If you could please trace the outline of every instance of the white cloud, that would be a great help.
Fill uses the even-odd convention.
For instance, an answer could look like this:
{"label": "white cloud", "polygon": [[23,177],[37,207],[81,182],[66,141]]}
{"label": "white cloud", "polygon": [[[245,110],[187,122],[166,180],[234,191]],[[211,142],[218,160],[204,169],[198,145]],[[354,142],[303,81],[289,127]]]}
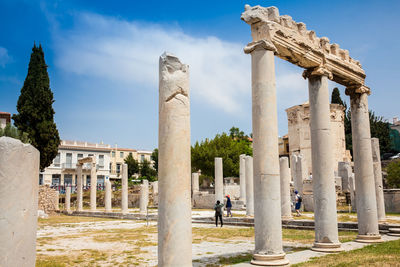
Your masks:
{"label": "white cloud", "polygon": [[[186,34],[176,27],[162,27],[158,25],[148,23],[130,22],[118,19],[85,13],[81,13],[76,16],[75,27],[69,30],[59,30],[55,33],[56,49],[56,63],[63,71],[75,73],[77,75],[93,77],[112,81],[130,90],[134,88],[145,88],[156,91],[158,87],[158,58],[165,51],[171,52],[178,56],[182,61],[190,66],[191,92],[192,97],[232,115],[243,111],[242,99],[251,92],[251,77],[250,56],[243,53],[244,44],[225,41],[212,36],[202,37],[194,37]],[[294,92],[303,92],[304,84],[300,75],[282,66],[282,72],[277,74],[278,98],[291,99]]]}
{"label": "white cloud", "polygon": [[10,60],[11,59],[8,53],[8,50],[5,48],[0,46],[0,67],[3,67],[4,69],[5,66]]}

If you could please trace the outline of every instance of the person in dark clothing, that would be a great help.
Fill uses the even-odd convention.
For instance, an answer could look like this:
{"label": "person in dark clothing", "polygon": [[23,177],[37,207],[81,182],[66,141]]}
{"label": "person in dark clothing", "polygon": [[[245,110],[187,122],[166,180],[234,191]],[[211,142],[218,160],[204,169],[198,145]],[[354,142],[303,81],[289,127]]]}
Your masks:
{"label": "person in dark clothing", "polygon": [[231,211],[232,205],[231,200],[229,195],[226,196],[227,200],[226,205],[227,213],[227,217],[229,217],[229,214],[232,218],[232,214]]}
{"label": "person in dark clothing", "polygon": [[224,205],[225,204],[221,203],[220,202],[218,199],[214,207],[215,213],[216,228],[218,225],[218,218],[220,218],[221,226],[221,227],[223,226],[222,215],[223,214],[222,209]]}

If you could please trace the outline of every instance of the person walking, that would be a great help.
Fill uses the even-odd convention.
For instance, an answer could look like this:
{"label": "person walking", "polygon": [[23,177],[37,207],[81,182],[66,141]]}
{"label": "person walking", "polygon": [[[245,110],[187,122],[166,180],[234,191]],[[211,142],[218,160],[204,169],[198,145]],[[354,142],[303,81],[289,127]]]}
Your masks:
{"label": "person walking", "polygon": [[301,196],[298,192],[299,191],[295,190],[295,206],[296,216],[301,216],[300,210],[302,201],[302,197]]}
{"label": "person walking", "polygon": [[232,205],[230,197],[230,195],[226,195],[227,201],[226,201],[227,217],[229,217],[229,214],[232,218],[232,214],[231,211]]}
{"label": "person walking", "polygon": [[220,202],[218,199],[214,207],[215,213],[215,217],[216,227],[218,227],[218,218],[220,219],[221,227],[223,226],[222,215],[222,208],[224,205],[225,204],[221,203]]}

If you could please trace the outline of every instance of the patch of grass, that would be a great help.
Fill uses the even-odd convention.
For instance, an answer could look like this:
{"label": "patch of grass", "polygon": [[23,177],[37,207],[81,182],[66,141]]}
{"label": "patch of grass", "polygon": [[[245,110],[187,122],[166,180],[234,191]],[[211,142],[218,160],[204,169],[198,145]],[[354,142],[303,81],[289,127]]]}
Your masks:
{"label": "patch of grass", "polygon": [[380,244],[374,245],[370,245],[363,248],[341,253],[328,255],[326,256],[311,259],[310,261],[293,265],[292,266],[302,267],[319,266],[340,267],[373,266],[400,266],[400,240],[396,240],[394,241],[387,242]]}
{"label": "patch of grass", "polygon": [[[69,224],[74,223],[89,222],[110,221],[115,221],[116,219],[107,218],[89,217],[73,216],[69,216],[61,214],[55,214],[57,215],[50,216],[47,218],[39,218],[38,221],[38,226],[53,226],[61,224]],[[67,226],[71,227],[71,224]]]}
{"label": "patch of grass", "polygon": [[357,217],[352,216],[345,214],[346,215],[340,214],[338,216],[338,221],[341,222],[357,222]]}

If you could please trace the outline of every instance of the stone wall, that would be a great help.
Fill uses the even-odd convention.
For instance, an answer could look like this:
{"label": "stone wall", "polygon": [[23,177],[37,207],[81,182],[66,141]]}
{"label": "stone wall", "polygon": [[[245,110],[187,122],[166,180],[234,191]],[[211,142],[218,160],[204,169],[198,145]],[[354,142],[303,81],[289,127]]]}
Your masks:
{"label": "stone wall", "polygon": [[198,192],[193,195],[193,206],[194,208],[207,209],[211,209],[214,207],[215,201],[215,194],[210,194],[207,192]]}
{"label": "stone wall", "polygon": [[[311,146],[310,121],[310,111],[308,102],[301,105],[294,106],[286,109],[288,120],[289,153],[299,153],[304,156],[308,165],[308,173],[312,173]],[[331,114],[330,113],[331,120],[331,130],[334,159],[334,169],[337,173],[338,162],[346,161],[351,161],[349,154],[346,150],[345,145],[344,122],[344,107],[337,104],[330,104]]]}
{"label": "stone wall", "polygon": [[231,199],[239,199],[240,195],[240,185],[234,184],[227,184],[229,185],[224,185],[224,196],[229,195],[230,195]]}
{"label": "stone wall", "polygon": [[400,189],[384,189],[384,193],[385,211],[388,213],[400,213]]}
{"label": "stone wall", "polygon": [[58,200],[59,196],[58,192],[54,189],[51,188],[47,185],[41,185],[40,187],[39,185],[38,198],[38,210],[42,210],[43,211],[47,214],[51,214],[60,208],[58,206],[59,202]]}

